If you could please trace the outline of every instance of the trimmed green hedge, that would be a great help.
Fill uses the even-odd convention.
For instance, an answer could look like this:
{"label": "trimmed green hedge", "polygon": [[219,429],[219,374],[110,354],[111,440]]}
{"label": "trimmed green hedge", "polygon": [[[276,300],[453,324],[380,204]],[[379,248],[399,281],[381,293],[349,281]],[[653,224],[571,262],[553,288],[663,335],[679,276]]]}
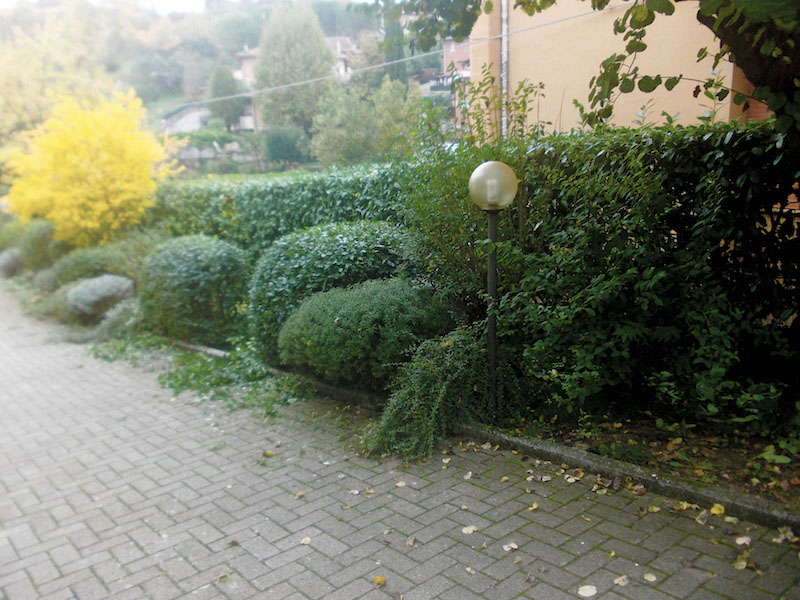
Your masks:
{"label": "trimmed green hedge", "polygon": [[452,308],[430,288],[416,285],[404,277],[364,282],[348,288],[339,288],[315,294],[303,302],[281,328],[278,343],[281,363],[296,368],[307,369],[331,382],[348,384],[371,390],[381,390],[407,356],[421,341],[447,332],[453,327]]}
{"label": "trimmed green hedge", "polygon": [[[491,146],[432,149],[400,178],[408,197],[404,221],[419,237],[427,277],[461,297],[474,320],[486,314],[483,286],[487,250],[485,217],[471,205],[464,182],[477,164],[492,157],[511,164],[522,181],[517,199],[500,217],[498,256],[501,303],[498,321],[501,347],[518,349],[528,386],[546,394],[548,402],[529,402],[531,412],[618,414],[629,416],[643,409],[665,419],[736,424],[740,431],[762,435],[791,434],[800,422],[800,375],[795,366],[800,358],[800,319],[794,317],[800,305],[800,219],[789,210],[788,199],[800,177],[800,158],[769,125],[722,124],[713,126],[616,129],[553,135]],[[485,413],[488,422],[503,416]]]}
{"label": "trimmed green hedge", "polygon": [[268,247],[273,240],[292,232],[316,225],[335,222],[361,220],[392,220],[402,197],[391,167],[377,166],[305,175],[232,181],[222,178],[214,178],[160,183],[152,218],[165,221],[173,234],[178,235],[200,233],[226,239],[256,255]]}
{"label": "trimmed green hedge", "polygon": [[144,326],[177,339],[217,346],[225,346],[229,338],[241,332],[240,326],[247,282],[249,278],[249,268],[243,251],[230,243],[204,236],[197,235],[176,238],[159,245],[146,259],[139,280],[139,290]]}
{"label": "trimmed green hedge", "polygon": [[264,360],[273,364],[278,358],[277,342],[279,330],[289,316],[305,298],[316,292],[349,285],[370,279],[391,277],[401,271],[411,269],[408,257],[409,236],[401,227],[382,222],[361,221],[350,223],[338,223],[313,227],[307,230],[285,236],[275,241],[262,255],[257,265],[249,293],[249,317],[252,334]]}

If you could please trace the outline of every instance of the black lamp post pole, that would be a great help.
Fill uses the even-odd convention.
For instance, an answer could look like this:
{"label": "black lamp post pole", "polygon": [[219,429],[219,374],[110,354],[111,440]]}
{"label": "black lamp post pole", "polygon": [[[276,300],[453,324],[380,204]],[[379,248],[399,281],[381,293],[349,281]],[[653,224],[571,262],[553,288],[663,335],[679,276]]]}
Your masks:
{"label": "black lamp post pole", "polygon": [[488,231],[491,248],[488,259],[487,288],[489,299],[487,321],[487,349],[491,396],[494,402],[496,391],[497,340],[497,328],[496,313],[498,301],[497,282],[497,254],[495,246],[497,239],[498,210],[486,210],[488,225]]}

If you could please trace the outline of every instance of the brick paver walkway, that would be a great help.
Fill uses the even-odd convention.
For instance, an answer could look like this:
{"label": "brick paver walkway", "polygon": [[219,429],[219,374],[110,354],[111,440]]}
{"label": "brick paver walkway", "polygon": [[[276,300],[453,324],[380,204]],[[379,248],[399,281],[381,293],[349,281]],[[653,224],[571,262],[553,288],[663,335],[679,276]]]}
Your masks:
{"label": "brick paver walkway", "polygon": [[[14,300],[0,288],[0,599],[182,598],[413,599],[529,598],[551,600],[585,597],[635,600],[689,598],[700,600],[781,598],[800,599],[800,558],[787,544],[772,543],[777,531],[711,517],[705,526],[695,521],[699,510],[675,510],[677,502],[649,493],[638,497],[625,488],[602,496],[592,492],[593,474],[570,484],[556,466],[504,451],[451,443],[452,452],[406,468],[397,459],[367,460],[350,454],[330,404],[296,404],[265,424],[246,411],[229,414],[185,395],[175,399],[157,384],[155,373],[90,358],[83,347],[60,342],[52,326],[22,318]],[[736,536],[751,537],[750,567],[735,570]],[[387,578],[381,589],[374,586],[376,575]]]}

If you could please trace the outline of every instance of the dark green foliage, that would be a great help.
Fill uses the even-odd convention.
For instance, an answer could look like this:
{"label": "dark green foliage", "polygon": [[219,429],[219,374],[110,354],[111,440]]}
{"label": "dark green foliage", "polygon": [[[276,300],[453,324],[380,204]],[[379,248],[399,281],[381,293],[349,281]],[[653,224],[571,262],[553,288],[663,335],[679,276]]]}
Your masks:
{"label": "dark green foliage", "polygon": [[[244,113],[249,100],[243,96],[210,102],[208,106],[212,116],[223,121],[228,132],[230,132],[233,125],[238,124],[240,116]],[[224,65],[218,65],[214,71],[210,85],[210,98],[215,99],[236,95],[240,93],[241,87],[234,77],[230,69]]]}
{"label": "dark green foliage", "polygon": [[[522,181],[516,201],[501,215],[498,256],[501,303],[498,318],[501,348],[517,353],[527,386],[537,391],[521,410],[522,414],[634,413],[642,409],[675,421],[703,419],[735,424],[742,431],[758,434],[786,434],[800,422],[800,379],[794,366],[800,358],[800,322],[793,318],[800,303],[800,222],[788,208],[788,198],[798,177],[798,156],[770,126],[728,124],[710,127],[615,130],[514,140],[501,146],[458,147],[430,150],[399,177],[409,195],[403,220],[420,238],[421,261],[428,277],[463,299],[473,320],[485,314],[484,284],[487,250],[485,217],[472,205],[465,185],[472,171],[482,160],[499,159],[511,165]],[[423,379],[407,395],[425,394],[430,384]],[[486,421],[496,421],[491,412],[484,412]],[[469,402],[482,401],[477,393]]]}
{"label": "dark green foliage", "polygon": [[413,348],[422,341],[450,330],[454,326],[448,304],[436,296],[430,288],[419,286],[404,278],[368,281],[348,288],[338,288],[316,294],[304,301],[281,328],[278,343],[281,364],[310,371],[331,382],[348,384],[371,390],[380,390]]}
{"label": "dark green foliage", "polygon": [[486,351],[485,322],[457,329],[442,337],[428,340],[420,345],[409,362],[402,365],[391,386],[392,391],[380,421],[367,439],[368,448],[375,453],[396,453],[419,457],[430,455],[436,445],[458,422],[471,421],[500,424],[519,416],[519,410],[527,403],[534,403],[539,399],[534,390],[525,390],[523,382],[514,366],[518,358],[510,348],[501,348],[498,364],[494,401],[491,396]]}
{"label": "dark green foliage", "polygon": [[400,190],[391,167],[384,167],[332,170],[326,173],[265,179],[261,178],[233,181],[222,178],[166,182],[159,186],[153,217],[163,221],[173,235],[200,233],[226,239],[255,254],[265,249],[278,237],[306,227],[327,223],[363,219],[392,219],[401,200]]}
{"label": "dark green foliage", "polygon": [[269,362],[275,362],[278,353],[276,344],[280,327],[303,300],[314,293],[373,279],[390,277],[409,267],[407,257],[407,233],[400,228],[386,223],[362,221],[350,223],[338,223],[316,227],[280,238],[264,252],[256,268],[249,292],[249,321],[261,355]]}
{"label": "dark green foliage", "polygon": [[243,303],[249,272],[244,252],[232,244],[204,236],[197,235],[173,239],[158,246],[146,260],[139,279],[139,291],[144,324],[155,331],[177,339],[224,347],[227,339],[236,333],[240,307]]}
{"label": "dark green foliage", "polygon": [[795,402],[800,385],[793,366],[800,357],[799,325],[786,326],[800,303],[800,241],[797,222],[787,211],[787,198],[797,177],[797,157],[784,152],[783,137],[764,127],[725,125],[711,128],[616,130],[601,134],[561,136],[539,140],[530,146],[525,182],[533,191],[532,206],[546,206],[537,223],[528,225],[527,251],[509,271],[525,275],[511,282],[501,305],[501,343],[522,344],[526,374],[546,389],[553,405],[566,411],[646,408],[676,420],[704,417],[737,422],[741,428],[760,435],[779,430],[799,415]]}
{"label": "dark green foliage", "polygon": [[271,125],[266,129],[265,136],[266,154],[270,162],[305,164],[310,161],[309,146],[309,136],[302,127],[290,124]]}

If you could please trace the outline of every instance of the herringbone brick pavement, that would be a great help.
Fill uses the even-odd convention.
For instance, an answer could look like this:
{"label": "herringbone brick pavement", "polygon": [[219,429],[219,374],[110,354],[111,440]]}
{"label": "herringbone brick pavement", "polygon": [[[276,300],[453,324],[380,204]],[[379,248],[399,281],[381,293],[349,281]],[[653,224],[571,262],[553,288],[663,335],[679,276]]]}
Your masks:
{"label": "herringbone brick pavement", "polygon": [[[420,464],[404,465],[397,459],[370,460],[354,455],[345,412],[323,400],[283,408],[280,416],[264,422],[246,412],[233,413],[185,394],[175,398],[156,383],[156,374],[121,362],[107,363],[88,356],[84,347],[61,341],[54,326],[22,317],[14,299],[0,287],[0,596],[3,600],[224,598],[229,599],[509,599],[566,600],[582,596],[618,600],[800,599],[800,556],[785,543],[775,543],[776,531],[712,516],[704,526],[696,521],[699,509],[680,510],[679,502],[649,493],[638,497],[625,488],[603,495],[593,492],[594,474],[570,483],[571,470],[499,449],[450,440],[450,451]],[[743,535],[752,539],[747,569],[735,569],[732,563],[742,552],[734,540]],[[374,585],[375,576],[387,578],[382,588]]]}

